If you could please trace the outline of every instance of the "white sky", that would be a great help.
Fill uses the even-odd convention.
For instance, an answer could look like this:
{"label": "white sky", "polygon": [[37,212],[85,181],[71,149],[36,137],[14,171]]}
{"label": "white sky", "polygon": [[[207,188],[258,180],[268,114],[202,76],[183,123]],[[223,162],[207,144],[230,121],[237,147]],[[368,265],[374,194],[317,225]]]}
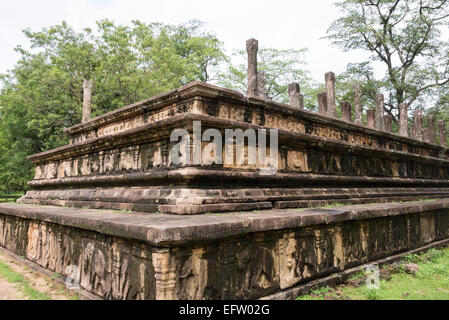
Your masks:
{"label": "white sky", "polygon": [[306,59],[313,78],[318,81],[324,81],[324,72],[333,71],[338,74],[345,71],[347,63],[363,61],[366,57],[360,52],[343,53],[337,48],[331,48],[328,41],[320,38],[326,35],[326,31],[331,22],[339,16],[338,10],[333,6],[334,0],[221,0],[160,0],[154,1],[130,0],[0,0],[0,74],[12,68],[19,57],[13,50],[18,44],[28,47],[28,43],[21,30],[28,28],[38,31],[45,27],[58,24],[65,20],[77,29],[95,26],[95,21],[106,18],[121,24],[128,24],[132,20],[138,19],[144,22],[160,22],[178,24],[191,19],[198,19],[206,23],[205,29],[214,33],[224,44],[228,54],[234,49],[244,49],[246,40],[250,38],[259,39],[259,46],[287,49],[309,48]]}

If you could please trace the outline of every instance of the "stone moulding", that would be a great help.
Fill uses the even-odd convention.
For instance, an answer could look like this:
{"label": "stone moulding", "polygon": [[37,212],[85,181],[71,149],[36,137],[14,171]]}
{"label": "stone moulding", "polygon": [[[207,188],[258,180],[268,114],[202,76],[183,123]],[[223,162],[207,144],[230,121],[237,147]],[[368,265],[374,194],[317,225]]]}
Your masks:
{"label": "stone moulding", "polygon": [[254,299],[272,295],[304,283],[372,261],[417,248],[449,238],[449,199],[315,209],[271,210],[256,212],[178,216],[163,214],[150,214],[13,204],[0,204],[0,246],[49,270],[67,276],[67,267],[77,267],[81,288],[104,299]]}
{"label": "stone moulding", "polygon": [[60,224],[66,226],[87,230],[113,236],[125,237],[134,240],[148,242],[151,246],[162,247],[174,247],[191,244],[200,241],[216,241],[249,233],[270,232],[293,228],[302,228],[343,222],[382,218],[442,210],[449,211],[449,199],[429,199],[431,200],[405,202],[401,203],[385,203],[360,205],[352,205],[330,208],[279,210],[271,210],[254,212],[226,213],[222,215],[209,214],[198,216],[175,216],[167,214],[157,214],[149,215],[145,213],[73,208],[62,208],[54,206],[39,206],[23,204],[0,204],[0,213],[30,219]]}
{"label": "stone moulding", "polygon": [[[387,201],[406,200],[413,196],[425,198],[449,194],[449,154],[446,148],[370,128],[256,97],[245,97],[239,93],[214,86],[195,82],[178,89],[103,115],[65,130],[71,140],[69,145],[30,156],[29,160],[35,164],[35,177],[29,184],[29,191],[18,202],[104,209],[118,209],[179,214],[195,214],[211,212],[243,211],[276,208],[312,206],[322,204],[323,198],[335,203],[337,198],[349,202],[352,198],[356,203],[378,201],[383,198]],[[202,132],[209,128],[219,129],[223,136],[226,129],[278,129],[279,147],[278,172],[271,176],[263,176],[258,170],[262,164],[185,164],[175,165],[171,163],[171,147],[170,134],[174,129],[183,128],[192,134],[194,121],[200,121]],[[344,196],[335,195],[331,188],[345,188]],[[308,188],[321,188],[310,193]],[[371,194],[370,188],[376,188],[375,195]],[[272,197],[273,192],[283,196]]]}
{"label": "stone moulding", "polygon": [[[232,128],[251,129],[258,130],[266,127],[203,115],[199,115],[188,113],[183,114],[175,116],[114,134],[88,139],[81,142],[71,144],[52,150],[29,156],[28,159],[37,164],[53,160],[60,160],[72,156],[87,154],[97,150],[104,150],[114,146],[123,147],[140,143],[151,141],[151,137],[158,137],[168,138],[172,129],[179,127],[191,128],[192,121],[199,121],[208,127],[219,128]],[[313,144],[345,151],[349,149],[354,152],[359,151],[369,153],[379,153],[384,156],[422,159],[447,164],[449,163],[449,159],[433,156],[428,156],[400,150],[393,150],[383,147],[375,147],[364,145],[360,145],[343,140],[335,139],[297,132],[293,132],[279,129],[279,139],[293,143],[295,140]],[[159,132],[163,130],[162,134]]]}
{"label": "stone moulding", "polygon": [[[242,108],[260,109],[262,107],[264,111],[278,113],[283,116],[313,121],[317,123],[355,132],[364,133],[371,136],[386,138],[399,142],[434,150],[440,152],[442,151],[447,153],[447,148],[387,132],[352,123],[336,118],[331,118],[303,109],[294,108],[287,104],[278,103],[268,99],[263,99],[256,97],[246,97],[236,91],[227,89],[212,85],[199,82],[193,82],[183,87],[177,89],[108,113],[97,117],[86,123],[80,124],[66,129],[65,132],[70,136],[98,129],[105,125],[119,122],[125,119],[130,119],[145,112],[148,109],[155,108],[155,106],[165,106],[175,102],[178,105],[182,105],[194,98],[199,100],[204,99],[220,104],[220,102],[234,104]],[[193,113],[209,115],[210,111],[205,108],[198,106]],[[221,118],[225,117],[224,113],[219,113],[215,115]],[[130,128],[122,128],[122,132]],[[182,112],[189,112],[187,109]],[[220,109],[224,106],[219,105]]]}

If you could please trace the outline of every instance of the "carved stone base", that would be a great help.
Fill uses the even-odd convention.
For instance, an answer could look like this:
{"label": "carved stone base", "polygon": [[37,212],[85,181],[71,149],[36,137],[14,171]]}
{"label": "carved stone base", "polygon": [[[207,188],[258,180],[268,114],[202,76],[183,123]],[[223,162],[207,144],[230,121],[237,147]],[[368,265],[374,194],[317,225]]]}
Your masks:
{"label": "carved stone base", "polygon": [[[270,209],[299,208],[326,206],[334,203],[345,204],[354,204],[405,201],[430,198],[443,198],[449,196],[449,188],[336,188],[282,188],[276,187],[268,188],[254,188],[248,187],[213,189],[178,187],[131,187],[70,189],[30,190],[18,203],[64,206],[82,208],[123,210],[144,212],[180,214],[187,215],[192,214]],[[298,184],[304,184],[305,182],[298,179]],[[343,184],[346,177],[340,177]]]}
{"label": "carved stone base", "polygon": [[82,289],[105,299],[253,299],[262,297],[369,262],[449,238],[449,199],[395,203],[389,203],[341,207],[330,209],[278,209],[247,213],[208,214],[184,216],[67,208],[18,204],[0,204],[0,246],[51,271],[78,279]]}

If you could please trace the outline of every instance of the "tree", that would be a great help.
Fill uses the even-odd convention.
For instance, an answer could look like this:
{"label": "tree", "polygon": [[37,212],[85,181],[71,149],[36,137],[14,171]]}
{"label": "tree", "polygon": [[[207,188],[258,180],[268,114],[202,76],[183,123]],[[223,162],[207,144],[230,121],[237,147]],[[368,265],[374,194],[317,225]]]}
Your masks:
{"label": "tree", "polygon": [[85,29],[78,33],[65,22],[36,33],[26,29],[25,34],[31,43],[31,50],[26,50],[18,46],[16,50],[21,54],[21,58],[13,69],[6,74],[0,76],[1,85],[0,98],[0,151],[0,184],[23,189],[32,172],[31,164],[26,160],[26,156],[67,144],[67,138],[63,132],[64,127],[75,125],[81,121],[82,102],[82,84],[85,79],[93,81],[93,117],[197,80],[206,82],[216,77],[218,66],[226,57],[222,51],[222,44],[215,36],[203,30],[202,23],[195,21],[176,26],[157,23],[147,24],[134,20],[131,26],[115,25],[112,21],[102,20],[97,23],[97,30]]}
{"label": "tree", "polygon": [[[419,107],[430,101],[446,101],[440,98],[448,93],[449,87],[449,43],[441,35],[448,30],[449,0],[344,0],[336,4],[345,14],[340,18],[334,21],[329,28],[327,38],[331,39],[333,44],[345,50],[363,49],[370,54],[370,60],[358,66],[362,69],[357,71],[357,66],[353,65],[349,73],[354,76],[364,76],[367,81],[379,85],[379,89],[385,96],[385,111],[398,118],[398,104],[405,103],[410,107]],[[380,61],[386,69],[385,76],[382,80],[375,80],[372,74],[363,73],[371,66],[373,61]]]}
{"label": "tree", "polygon": [[[312,80],[308,72],[305,68],[305,62],[303,56],[306,49],[293,50],[295,49],[280,50],[272,48],[261,48],[258,52],[258,70],[265,72],[267,92],[269,98],[279,102],[285,103],[289,103],[288,89],[288,85],[293,82],[299,82],[301,89],[301,93],[304,94],[305,107],[312,109],[316,109],[316,94],[317,92],[316,85]],[[246,94],[247,88],[247,67],[246,62],[247,53],[243,50],[239,50],[234,52],[233,56],[235,61],[239,61],[241,63],[235,63],[229,62],[226,69],[226,72],[221,74],[218,81],[219,84],[230,89],[236,90]]]}

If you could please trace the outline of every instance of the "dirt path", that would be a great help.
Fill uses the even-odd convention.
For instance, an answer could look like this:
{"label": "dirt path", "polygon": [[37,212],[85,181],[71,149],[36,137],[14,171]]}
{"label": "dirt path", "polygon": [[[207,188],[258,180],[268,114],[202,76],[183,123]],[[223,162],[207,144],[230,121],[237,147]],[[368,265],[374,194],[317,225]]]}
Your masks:
{"label": "dirt path", "polygon": [[26,300],[26,298],[24,294],[16,288],[15,284],[10,283],[5,279],[0,276],[0,300]]}
{"label": "dirt path", "polygon": [[65,289],[63,285],[54,283],[50,278],[38,272],[33,270],[14,259],[0,252],[0,300],[30,300],[28,299],[39,300],[45,299],[54,300],[61,300],[76,299],[77,297],[68,293]]}

